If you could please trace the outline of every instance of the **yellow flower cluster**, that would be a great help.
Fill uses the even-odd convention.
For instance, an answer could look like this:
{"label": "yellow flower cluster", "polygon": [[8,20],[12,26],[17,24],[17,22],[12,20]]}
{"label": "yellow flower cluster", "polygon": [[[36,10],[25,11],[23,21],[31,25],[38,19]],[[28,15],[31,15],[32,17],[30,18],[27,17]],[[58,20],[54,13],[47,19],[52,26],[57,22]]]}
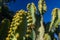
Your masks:
{"label": "yellow flower cluster", "polygon": [[[28,3],[27,6],[27,10],[31,12],[33,10],[34,10],[35,13],[36,11],[36,7],[34,3]],[[32,10],[31,9],[32,7]],[[34,8],[35,9],[33,9],[33,8]]]}
{"label": "yellow flower cluster", "polygon": [[27,26],[30,26],[32,23],[32,18],[29,12],[27,14],[27,18],[26,16],[27,20]]}
{"label": "yellow flower cluster", "polygon": [[28,11],[26,15],[27,15],[26,19],[27,17],[27,32],[26,30],[27,34],[24,36],[29,37],[30,37],[33,27],[34,29],[34,24],[36,20],[35,21],[35,17],[36,7],[34,3],[28,3],[27,5],[27,9]]}
{"label": "yellow flower cluster", "polygon": [[32,25],[32,21],[33,21],[31,16],[29,12],[27,12],[27,18],[26,16],[27,20],[27,32],[26,30],[27,34],[25,36],[28,38],[29,37],[32,30],[31,30],[33,26]]}
{"label": "yellow flower cluster", "polygon": [[42,10],[44,14],[47,10],[47,7],[45,1],[43,0],[39,0],[38,4],[38,8],[40,12],[40,14],[42,14]]}
{"label": "yellow flower cluster", "polygon": [[[26,12],[24,10],[20,10],[20,12],[19,10],[13,18],[10,26],[10,30],[7,32],[9,33],[7,38],[6,39],[6,40],[15,39],[16,36],[16,40],[18,36],[19,38],[19,33],[16,34],[16,31],[18,27],[22,22],[23,18],[23,14]],[[13,36],[13,38],[10,37]],[[15,36],[15,37],[14,38],[14,36]]]}

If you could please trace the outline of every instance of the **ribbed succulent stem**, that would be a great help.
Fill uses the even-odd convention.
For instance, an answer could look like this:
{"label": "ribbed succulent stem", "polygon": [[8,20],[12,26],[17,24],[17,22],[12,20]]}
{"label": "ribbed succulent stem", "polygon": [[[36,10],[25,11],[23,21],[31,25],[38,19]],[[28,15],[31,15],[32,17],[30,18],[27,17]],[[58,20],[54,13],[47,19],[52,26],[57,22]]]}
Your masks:
{"label": "ribbed succulent stem", "polygon": [[36,40],[44,40],[44,35],[45,31],[43,23],[43,14],[47,11],[47,7],[45,1],[43,0],[39,0],[38,5],[39,12],[41,17],[40,24],[41,24],[38,30],[39,34],[37,36]]}
{"label": "ribbed succulent stem", "polygon": [[34,3],[29,3],[27,6],[27,11],[28,9],[27,16],[27,32],[26,36],[27,40],[35,40],[35,34],[36,36],[34,28],[35,26],[34,27],[35,24],[35,20],[36,22],[35,16],[36,8]]}
{"label": "ribbed succulent stem", "polygon": [[25,37],[25,40],[30,40],[28,39],[32,40],[31,36],[32,30],[34,26],[32,23],[32,18],[29,12],[27,14],[27,18],[26,16],[27,20],[27,29]]}
{"label": "ribbed succulent stem", "polygon": [[58,10],[58,8],[54,8],[56,9],[53,9],[52,13],[52,17],[51,24],[50,25],[49,30],[50,32],[55,22],[56,16],[57,18],[56,14]]}
{"label": "ribbed succulent stem", "polygon": [[43,16],[41,14],[41,19],[40,23],[41,25],[38,30],[39,32],[39,33],[36,40],[44,40],[44,31],[45,33],[43,22]]}
{"label": "ribbed succulent stem", "polygon": [[[23,16],[25,12],[24,10],[21,10],[17,12],[13,18],[10,26],[10,30],[7,32],[9,33],[6,39],[7,40],[18,40],[18,36],[19,38],[21,34],[20,35],[18,31],[16,31],[20,26],[21,28],[20,24],[21,25],[23,18]],[[20,29],[20,31],[21,31],[21,30]]]}

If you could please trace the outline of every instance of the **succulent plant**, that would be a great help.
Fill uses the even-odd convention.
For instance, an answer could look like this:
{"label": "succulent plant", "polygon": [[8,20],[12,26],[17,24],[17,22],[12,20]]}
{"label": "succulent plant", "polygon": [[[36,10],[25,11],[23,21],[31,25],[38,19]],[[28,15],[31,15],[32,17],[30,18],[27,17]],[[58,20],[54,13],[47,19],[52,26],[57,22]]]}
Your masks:
{"label": "succulent plant", "polygon": [[[23,28],[22,29],[24,28],[20,25],[22,24],[21,23],[23,22],[23,19],[25,11],[23,10],[21,10],[17,12],[13,18],[10,26],[10,30],[7,32],[9,33],[6,39],[7,40],[17,40],[19,36],[20,37],[21,35],[22,38],[23,33],[22,36],[21,34],[21,30],[22,32],[21,27]],[[20,30],[20,34],[18,31],[15,31],[19,28],[20,28],[19,32]]]}
{"label": "succulent plant", "polygon": [[60,9],[58,8],[54,8],[52,12],[52,18],[49,30],[50,32],[53,27],[56,28],[58,28],[58,24],[59,26],[60,24],[59,25],[60,21],[59,11]]}
{"label": "succulent plant", "polygon": [[[27,15],[26,19],[27,17],[27,32],[26,37],[29,38],[30,36],[31,40],[35,40],[35,34],[36,36],[34,28],[35,26],[34,27],[36,19],[35,18],[36,7],[35,7],[34,3],[29,3],[27,6],[27,11],[28,9]],[[27,37],[27,35],[28,35],[28,36]],[[29,39],[28,38],[28,40],[29,40]]]}
{"label": "succulent plant", "polygon": [[[32,3],[29,3],[27,4],[27,11],[21,9],[21,10],[17,11],[16,14],[13,16],[12,22],[10,23],[10,21],[7,19],[2,20],[2,23],[0,24],[1,27],[0,29],[0,38],[1,40],[56,40],[57,38],[54,37],[54,33],[56,33],[59,36],[58,40],[60,40],[60,31],[59,28],[60,28],[59,26],[60,26],[60,9],[59,8],[55,8],[52,10],[52,19],[51,22],[48,23],[46,25],[44,24],[44,20],[43,20],[44,18],[43,18],[43,15],[47,11],[47,7],[46,4],[44,0],[40,0],[38,1],[38,10],[33,2]],[[37,14],[40,13],[39,16]],[[58,31],[56,32],[56,31]],[[39,32],[37,33],[37,32]],[[2,37],[4,37],[2,38]],[[5,31],[4,30],[5,30]],[[3,35],[2,35],[3,34]],[[3,38],[4,38],[4,39]]]}
{"label": "succulent plant", "polygon": [[41,24],[38,30],[39,32],[40,33],[36,36],[38,36],[36,40],[44,40],[44,36],[43,38],[45,31],[43,23],[43,14],[46,12],[47,8],[47,7],[44,0],[39,0],[38,4],[38,8],[41,15],[40,14],[41,18],[40,23]]}
{"label": "succulent plant", "polygon": [[44,0],[39,0],[38,5],[38,7],[40,14],[44,14],[47,10],[47,8],[46,4]]}

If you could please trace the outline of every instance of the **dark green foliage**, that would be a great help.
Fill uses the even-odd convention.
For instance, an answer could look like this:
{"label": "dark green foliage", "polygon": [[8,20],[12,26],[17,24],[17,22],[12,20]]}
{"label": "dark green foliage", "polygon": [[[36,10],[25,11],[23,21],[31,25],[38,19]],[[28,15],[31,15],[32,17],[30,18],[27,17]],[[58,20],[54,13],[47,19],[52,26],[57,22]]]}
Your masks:
{"label": "dark green foliage", "polygon": [[31,39],[33,38],[29,37],[24,40],[33,40]]}
{"label": "dark green foliage", "polygon": [[49,28],[51,22],[48,22],[45,26],[45,33],[48,33],[49,31],[48,32]]}
{"label": "dark green foliage", "polygon": [[[10,19],[10,22],[14,14],[14,12],[9,10],[8,6],[6,4],[7,2],[13,1],[15,0],[1,0],[0,3],[0,22],[5,18]],[[4,3],[5,3],[5,4],[4,4]]]}
{"label": "dark green foliage", "polygon": [[0,13],[0,14],[3,18],[2,19],[6,18],[9,19],[10,19],[10,22],[14,14],[14,12],[9,10],[10,9],[6,6],[8,5],[3,5],[2,8],[2,13]]}
{"label": "dark green foliage", "polygon": [[0,40],[5,40],[6,36],[7,36],[10,24],[10,21],[8,19],[4,19],[4,21],[3,19],[0,25]]}

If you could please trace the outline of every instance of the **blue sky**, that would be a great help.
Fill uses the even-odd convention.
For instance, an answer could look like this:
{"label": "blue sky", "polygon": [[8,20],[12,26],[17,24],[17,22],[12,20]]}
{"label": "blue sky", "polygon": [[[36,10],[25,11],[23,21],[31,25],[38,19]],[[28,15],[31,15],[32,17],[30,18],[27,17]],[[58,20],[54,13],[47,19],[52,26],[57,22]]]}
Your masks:
{"label": "blue sky", "polygon": [[[11,2],[8,4],[10,10],[14,11],[15,12],[21,9],[27,10],[26,9],[27,4],[32,2],[35,3],[36,6],[38,6],[38,0],[16,0],[16,2],[15,3]],[[44,15],[44,22],[46,23],[50,21],[51,21],[51,15],[52,9],[56,8],[60,8],[60,0],[45,0],[47,5],[47,11]]]}

